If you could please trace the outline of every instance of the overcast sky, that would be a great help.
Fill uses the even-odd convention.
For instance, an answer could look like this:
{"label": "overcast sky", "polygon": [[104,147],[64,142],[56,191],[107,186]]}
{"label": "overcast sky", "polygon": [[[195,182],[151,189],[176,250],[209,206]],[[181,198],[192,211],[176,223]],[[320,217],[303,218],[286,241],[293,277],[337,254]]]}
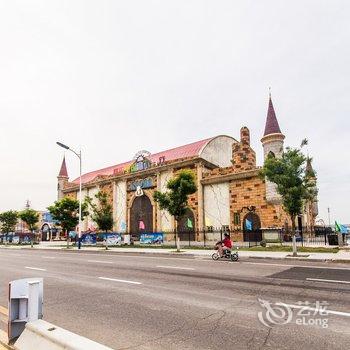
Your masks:
{"label": "overcast sky", "polygon": [[[240,126],[247,125],[251,131],[252,144],[257,153],[258,164],[262,165],[262,149],[260,141],[264,129],[268,100],[268,87],[271,86],[274,105],[286,145],[297,146],[304,137],[309,139],[308,151],[314,158],[314,167],[318,175],[320,217],[328,222],[327,207],[331,207],[331,218],[350,224],[350,155],[350,97],[350,2],[331,0],[270,1],[198,0],[124,0],[10,1],[0,0],[0,165],[0,210],[21,209],[28,198],[34,208],[44,209],[56,199],[57,176],[64,152],[55,145],[58,140],[78,149],[82,149],[85,172],[129,160],[140,148],[155,152],[220,134],[226,134],[238,138]],[[72,153],[66,153],[70,179],[78,177],[78,162]]]}

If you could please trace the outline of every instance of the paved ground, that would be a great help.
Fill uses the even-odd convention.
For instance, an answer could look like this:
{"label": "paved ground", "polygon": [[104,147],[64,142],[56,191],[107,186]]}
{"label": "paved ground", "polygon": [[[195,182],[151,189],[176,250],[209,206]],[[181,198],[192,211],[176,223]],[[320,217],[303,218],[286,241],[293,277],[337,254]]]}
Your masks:
{"label": "paved ground", "polygon": [[[7,283],[11,280],[26,277],[44,277],[44,318],[48,321],[116,349],[260,349],[264,348],[279,349],[346,349],[350,341],[350,264],[341,264],[314,262],[282,261],[245,259],[238,263],[212,261],[204,257],[171,257],[160,254],[152,255],[126,253],[122,254],[109,254],[89,251],[77,252],[0,249],[0,305],[6,306]],[[315,311],[316,302],[327,302],[328,315],[321,315]],[[272,305],[269,313],[260,305],[258,298],[274,303],[284,303],[289,305]],[[297,302],[309,302],[306,310]],[[258,318],[259,311],[266,326]]]}

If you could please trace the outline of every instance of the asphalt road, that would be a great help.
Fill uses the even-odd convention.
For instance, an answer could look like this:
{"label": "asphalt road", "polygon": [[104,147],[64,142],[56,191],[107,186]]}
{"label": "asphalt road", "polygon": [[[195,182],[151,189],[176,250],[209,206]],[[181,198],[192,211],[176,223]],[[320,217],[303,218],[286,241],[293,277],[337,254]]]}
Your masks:
{"label": "asphalt road", "polygon": [[[10,280],[28,277],[44,277],[44,319],[50,322],[116,349],[296,349],[300,348],[315,349],[344,349],[350,346],[350,266],[345,264],[264,260],[243,260],[237,263],[227,262],[215,262],[207,259],[187,257],[171,257],[143,254],[111,254],[107,253],[16,250],[0,249],[0,305],[7,306],[7,285]],[[270,310],[260,305],[259,299],[272,303]],[[327,310],[328,314],[320,313],[320,307]]]}

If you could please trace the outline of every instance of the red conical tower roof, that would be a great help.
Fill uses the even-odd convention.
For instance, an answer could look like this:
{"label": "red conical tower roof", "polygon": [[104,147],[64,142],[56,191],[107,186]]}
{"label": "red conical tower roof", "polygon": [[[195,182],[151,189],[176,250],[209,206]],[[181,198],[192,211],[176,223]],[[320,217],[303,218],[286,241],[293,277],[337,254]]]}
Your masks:
{"label": "red conical tower roof", "polygon": [[65,158],[64,156],[62,163],[59,174],[58,176],[61,177],[67,177],[68,179],[68,174],[66,164]]}
{"label": "red conical tower roof", "polygon": [[281,132],[278,121],[276,117],[275,111],[273,105],[271,97],[271,95],[270,95],[266,122],[264,134],[264,136],[271,134],[280,133],[281,135]]}

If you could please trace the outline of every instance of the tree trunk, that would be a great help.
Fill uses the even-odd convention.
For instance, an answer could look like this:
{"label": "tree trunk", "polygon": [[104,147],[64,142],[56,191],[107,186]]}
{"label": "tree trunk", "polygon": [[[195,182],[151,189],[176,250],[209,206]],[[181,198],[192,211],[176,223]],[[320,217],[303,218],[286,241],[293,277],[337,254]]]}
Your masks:
{"label": "tree trunk", "polygon": [[66,236],[67,250],[69,247],[69,234],[67,229],[66,231]]}
{"label": "tree trunk", "polygon": [[33,248],[34,240],[34,230],[32,230],[31,233],[31,248]]}
{"label": "tree trunk", "polygon": [[291,215],[292,225],[292,239],[293,253],[293,257],[296,257],[297,255],[297,249],[296,240],[295,223],[295,215]]}
{"label": "tree trunk", "polygon": [[105,249],[108,250],[107,234],[107,230],[105,233]]}
{"label": "tree trunk", "polygon": [[177,252],[180,252],[180,240],[177,233],[178,221],[180,219],[175,219],[175,244]]}

